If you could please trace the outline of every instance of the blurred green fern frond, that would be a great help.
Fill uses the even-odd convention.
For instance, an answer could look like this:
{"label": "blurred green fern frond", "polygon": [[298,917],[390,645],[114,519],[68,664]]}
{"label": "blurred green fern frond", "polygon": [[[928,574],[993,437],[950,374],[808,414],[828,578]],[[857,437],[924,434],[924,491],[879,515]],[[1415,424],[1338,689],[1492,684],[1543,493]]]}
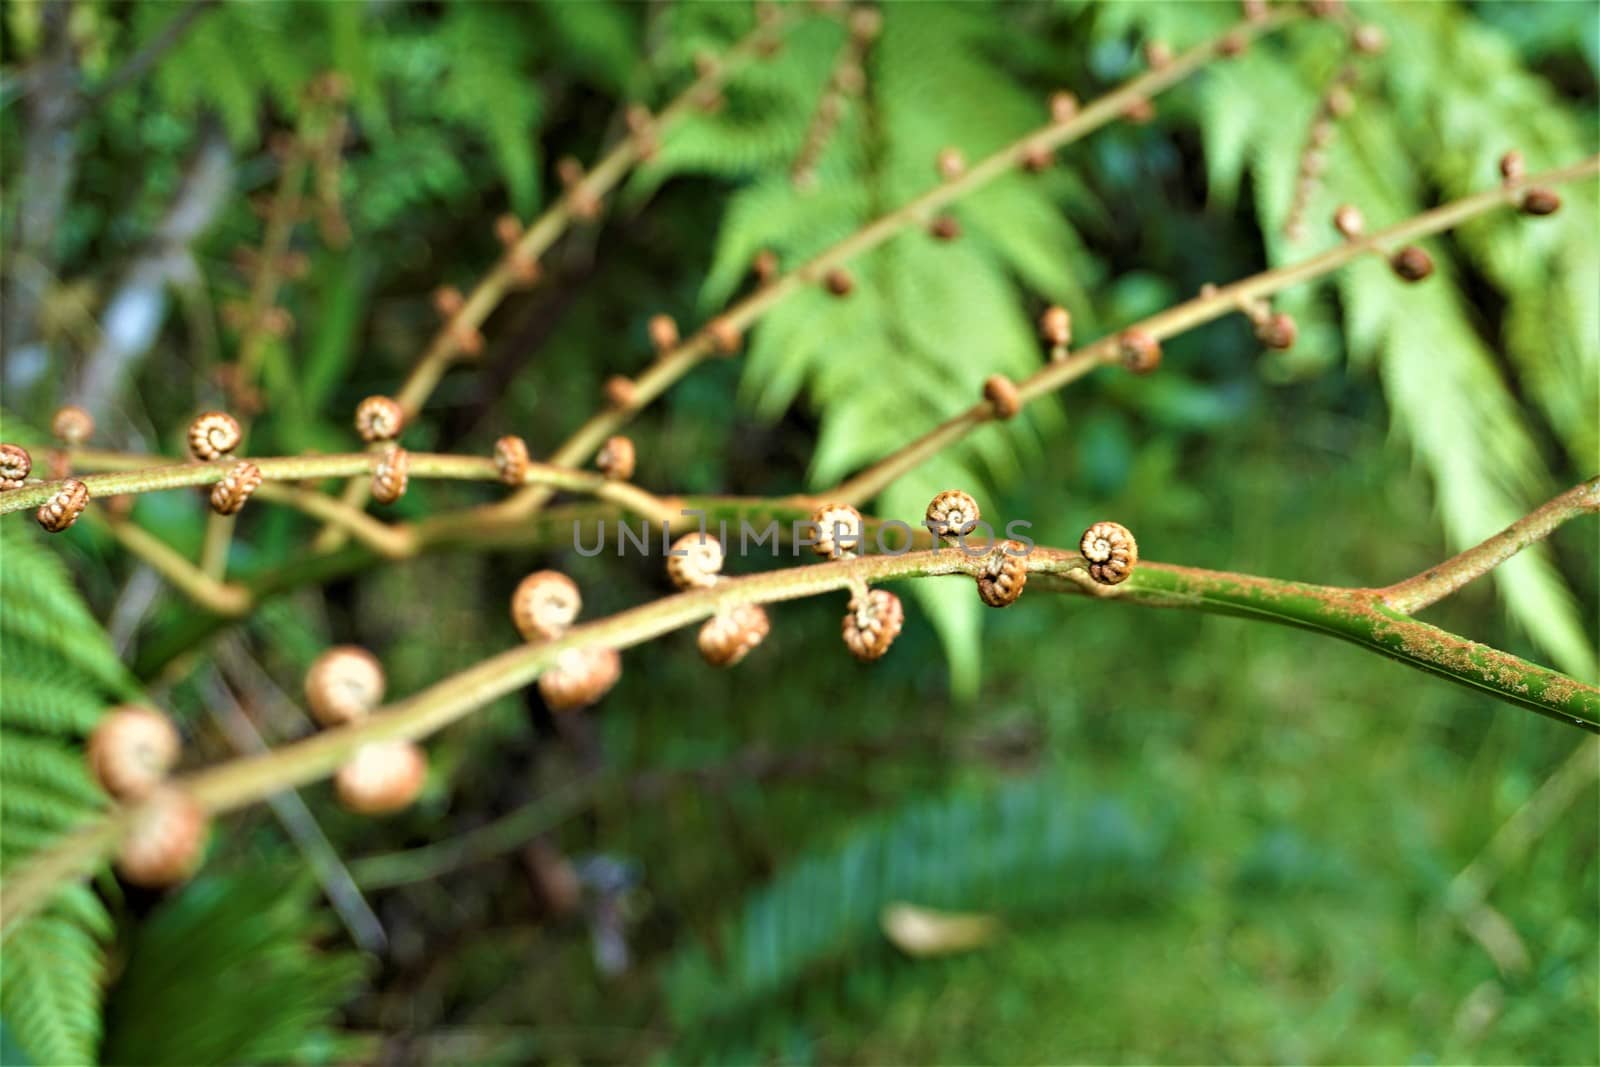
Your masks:
{"label": "blurred green fern frond", "polygon": [[778,993],[817,968],[879,944],[878,921],[883,907],[899,901],[939,909],[992,912],[1005,916],[1048,915],[1099,907],[1132,905],[1159,897],[1180,881],[1169,822],[1113,799],[1086,794],[1048,776],[908,805],[880,823],[857,830],[837,846],[787,866],[771,885],[754,893],[718,931],[716,959],[700,944],[684,947],[668,965],[667,991],[674,1018],[682,1026],[732,1016]]}
{"label": "blurred green fern frond", "polygon": [[[6,665],[0,687],[0,880],[7,876],[18,861],[93,815],[105,803],[82,758],[81,739],[108,705],[135,695],[136,687],[71,582],[62,563],[21,523],[0,523],[0,653]],[[34,1063],[93,1063],[100,1033],[100,985],[113,924],[105,906],[87,885],[74,885],[45,911],[5,937],[0,975],[0,1014],[9,1036]]]}
{"label": "blurred green fern frond", "polygon": [[137,926],[129,943],[125,968],[107,995],[104,1064],[284,1064],[370,1061],[371,1048],[332,1027],[333,1016],[359,987],[366,964],[356,953],[317,948],[332,926],[315,904],[312,884],[301,880],[286,891],[279,873],[259,868],[197,879]]}

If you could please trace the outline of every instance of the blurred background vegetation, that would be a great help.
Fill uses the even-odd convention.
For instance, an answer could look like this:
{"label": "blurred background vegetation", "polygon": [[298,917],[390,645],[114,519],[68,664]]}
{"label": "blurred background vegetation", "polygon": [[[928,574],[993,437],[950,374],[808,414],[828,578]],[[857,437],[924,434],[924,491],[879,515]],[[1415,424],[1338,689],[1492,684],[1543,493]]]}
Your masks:
{"label": "blurred background vegetation", "polygon": [[[432,779],[420,804],[382,821],[342,813],[325,784],[225,820],[201,877],[165,896],[128,890],[105,875],[6,942],[0,981],[0,1050],[6,1063],[954,1062],[1593,1062],[1599,1057],[1596,746],[1579,733],[1310,634],[1040,595],[1003,614],[918,589],[896,648],[870,669],[845,656],[832,599],[781,607],[766,645],[731,673],[706,668],[681,633],[628,653],[622,683],[594,713],[553,719],[531,688],[431,740]],[[306,86],[330,69],[348,78],[350,133],[293,241],[306,269],[281,292],[293,328],[267,345],[252,455],[348,450],[354,403],[394,387],[434,331],[433,287],[470,284],[498,254],[490,220],[549,202],[558,157],[596,158],[633,100],[659,104],[752,22],[745,3],[9,3],[3,5],[4,417],[6,440],[34,441],[59,402],[91,402],[104,446],[177,454],[191,414],[222,402],[219,373],[236,355],[225,307],[244,296],[283,136],[307,122]],[[830,484],[970,403],[985,376],[1037,366],[1032,317],[1061,301],[1088,340],[1217,283],[1329,247],[1333,206],[1357,202],[1375,226],[1493,183],[1498,155],[1516,146],[1537,171],[1596,151],[1600,4],[1351,3],[1389,38],[1385,54],[1362,61],[1301,241],[1283,237],[1307,124],[1349,48],[1337,24],[1299,23],[1159,97],[1155,121],[1096,132],[1042,176],[1005,178],[958,205],[959,242],[908,232],[858,264],[849,300],[802,292],[762,321],[742,359],[702,367],[637,422],[641,484],[652,489],[777,495]],[[1295,350],[1265,356],[1240,318],[1173,340],[1159,376],[1101,374],[906,477],[874,505],[878,515],[916,517],[932,491],[958,484],[1057,545],[1101,517],[1128,523],[1151,558],[1339,584],[1391,582],[1481,538],[1596,467],[1600,353],[1600,235],[1593,187],[1573,187],[1553,220],[1492,215],[1431,243],[1439,275],[1405,287],[1374,261],[1283,298],[1302,328]],[[644,367],[651,313],[697,325],[744,287],[757,249],[793,264],[930,186],[941,146],[978,158],[1040,123],[1052,89],[1091,97],[1137,71],[1143,40],[1193,45],[1238,18],[1236,4],[1102,2],[889,5],[855,96],[802,188],[790,172],[845,33],[837,18],[804,7],[780,54],[735,75],[721,109],[686,119],[594,225],[577,229],[546,259],[547,281],[495,313],[480,364],[450,374],[407,439],[412,447],[484,453],[503,432],[550,450],[592,409],[604,377]],[[163,671],[195,611],[86,524],[51,542],[4,523],[0,857],[7,866],[101,804],[74,747],[106,704],[144,691],[183,723],[193,763],[231,758],[241,716],[272,744],[310,729],[296,707],[303,669],[330,642],[373,648],[401,697],[512,643],[504,590],[536,566],[571,572],[593,618],[662,594],[658,561],[527,551],[432,556],[293,590]],[[1594,681],[1597,562],[1593,524],[1577,523],[1431,614],[1443,625]],[[315,528],[299,515],[259,506],[241,523],[231,573],[262,574],[298,556]],[[198,494],[141,496],[134,518],[193,557],[205,524]],[[482,488],[430,482],[392,510],[409,517],[484,498]],[[906,905],[940,913],[918,938]]]}

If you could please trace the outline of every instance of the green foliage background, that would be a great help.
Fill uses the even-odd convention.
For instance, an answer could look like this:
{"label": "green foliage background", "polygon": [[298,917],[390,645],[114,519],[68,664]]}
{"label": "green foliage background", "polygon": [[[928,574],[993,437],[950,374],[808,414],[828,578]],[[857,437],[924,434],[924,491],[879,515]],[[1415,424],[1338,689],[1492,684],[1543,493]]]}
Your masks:
{"label": "green foliage background", "polygon": [[[534,694],[502,701],[429,744],[435,774],[416,808],[381,822],[342,814],[324,785],[302,793],[359,882],[376,857],[433,843],[465,849],[442,875],[409,853],[367,894],[389,943],[363,961],[265,808],[224,820],[202,879],[164,899],[124,892],[109,875],[76,890],[0,948],[0,1049],[7,1063],[468,1062],[1595,1062],[1600,917],[1594,782],[1504,869],[1488,898],[1527,950],[1528,969],[1501,969],[1447,907],[1451,880],[1584,740],[1547,722],[1299,633],[1038,596],[1003,614],[925,582],[893,654],[869,670],[844,657],[834,602],[784,606],[767,645],[734,672],[711,672],[681,634],[628,654],[624,682],[593,716],[553,721]],[[1079,338],[1096,338],[1197,290],[1326,248],[1332,206],[1355,201],[1376,226],[1490,184],[1499,153],[1517,146],[1535,170],[1596,152],[1600,4],[1352,3],[1389,37],[1389,51],[1361,64],[1356,112],[1340,124],[1304,242],[1281,236],[1307,121],[1346,52],[1335,26],[1300,24],[1161,96],[1155,123],[1099,131],[1041,177],[1008,177],[958,205],[959,242],[908,232],[857,263],[848,301],[806,291],[765,318],[740,361],[701,368],[639,421],[640,483],[652,489],[777,494],[828,485],[968,405],[988,374],[1024,375],[1041,359],[1030,322],[1047,302],[1070,306]],[[107,445],[176,452],[189,415],[220,400],[210,372],[233,353],[216,308],[248,287],[230,253],[261,238],[246,195],[272,189],[271,135],[295,126],[306,82],[328,68],[350,79],[353,134],[339,181],[354,241],[335,249],[300,229],[311,271],[283,293],[297,330],[269,348],[255,454],[347,449],[354,402],[393,387],[435,327],[427,295],[441,281],[467,286],[497,254],[489,220],[545,205],[560,155],[594,158],[618,129],[623,103],[663,101],[752,20],[748,5],[226,3],[206,13],[148,77],[88,110],[73,132],[78,169],[55,248],[41,360],[6,354],[4,436],[30,444],[85,356],[79,296],[94,316],[173,198],[197,140],[217,127],[235,155],[235,191],[195,251],[199,277],[101,426]],[[1030,519],[1040,542],[1065,543],[1099,517],[1127,522],[1151,558],[1345,584],[1389,582],[1492,532],[1562,485],[1595,473],[1600,377],[1600,223],[1592,182],[1547,221],[1496,214],[1430,243],[1439,276],[1403,287],[1375,260],[1284,296],[1302,331],[1293,352],[1265,356],[1237,318],[1174,340],[1156,377],[1097,376],[903,478],[872,510],[912,518],[937,488],[968,486],[992,515]],[[929,187],[941,146],[978,158],[1042,121],[1045,95],[1066,85],[1087,99],[1136,71],[1141,40],[1191,45],[1229,24],[1232,3],[893,4],[808,192],[789,173],[845,30],[808,13],[777,55],[735,76],[722,109],[687,120],[622,190],[602,227],[578,230],[549,257],[550,281],[495,314],[482,366],[448,377],[407,444],[478,452],[509,431],[552,449],[591,407],[603,378],[646,365],[645,320],[659,310],[695,325],[746,288],[756,249],[795,263]],[[199,674],[160,672],[193,611],[169,594],[131,621],[114,621],[135,566],[88,523],[51,542],[0,523],[0,862],[5,868],[102,805],[77,749],[106,704],[152,698],[181,720],[195,763],[228,757]],[[656,561],[514,551],[384,566],[272,600],[237,633],[271,679],[292,695],[309,660],[335,640],[374,648],[400,697],[509,644],[503,590],[536,565],[572,572],[594,617],[661,594]],[[1433,612],[1440,623],[1594,680],[1597,556],[1593,527],[1579,523]],[[914,961],[887,943],[877,915],[896,902],[999,916],[1000,938],[962,957]],[[79,1],[70,26],[89,86],[163,31],[176,8]],[[16,230],[24,100],[15,78],[37,54],[43,7],[19,0],[4,7],[3,224]],[[293,559],[313,527],[284,511],[250,509],[232,563],[246,577]],[[198,497],[141,497],[137,521],[192,554],[204,524]],[[481,488],[417,484],[395,512],[408,517],[481,498]],[[482,851],[473,834],[510,814],[538,846]],[[550,858],[585,887],[575,908],[550,889]],[[597,962],[617,930],[629,949],[619,972]],[[278,741],[305,727],[279,715],[263,727]]]}

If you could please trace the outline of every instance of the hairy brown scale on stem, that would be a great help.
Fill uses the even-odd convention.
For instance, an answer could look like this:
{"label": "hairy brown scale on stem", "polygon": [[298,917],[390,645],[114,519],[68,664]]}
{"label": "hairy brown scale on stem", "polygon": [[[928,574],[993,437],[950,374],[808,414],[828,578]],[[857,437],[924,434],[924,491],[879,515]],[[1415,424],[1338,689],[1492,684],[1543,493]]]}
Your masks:
{"label": "hairy brown scale on stem", "polygon": [[931,236],[940,241],[952,241],[958,239],[961,235],[961,227],[959,221],[952,215],[940,215],[933,220],[929,227],[929,232]]}

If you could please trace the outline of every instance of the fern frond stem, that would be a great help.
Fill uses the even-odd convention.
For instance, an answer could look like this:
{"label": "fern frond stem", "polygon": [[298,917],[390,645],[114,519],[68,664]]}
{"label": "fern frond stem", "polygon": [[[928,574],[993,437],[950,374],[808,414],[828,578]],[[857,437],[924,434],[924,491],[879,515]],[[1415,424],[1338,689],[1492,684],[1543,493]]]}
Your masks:
{"label": "fern frond stem", "polygon": [[[283,261],[302,213],[303,191],[310,168],[311,150],[307,142],[308,120],[303,118],[299,129],[289,144],[269,214],[246,309],[242,334],[238,343],[238,353],[227,388],[233,406],[243,413],[255,409],[255,383],[270,335],[266,316],[276,303],[283,274]],[[204,575],[219,582],[225,577],[229,551],[238,517],[208,512],[198,568]]]}
{"label": "fern frond stem", "polygon": [[[1222,56],[1223,41],[1249,41],[1302,16],[1285,5],[1260,21],[1245,20],[1221,36],[1184,51],[1168,64],[1138,76],[1081,109],[1070,121],[1042,125],[970,167],[961,177],[941,184],[876,220],[723,311],[718,317],[741,333],[785,299],[806,286],[819,284],[830,270],[875,249],[908,228],[925,225],[944,208],[1022,166],[1035,151],[1053,151],[1074,142],[1119,118],[1131,105],[1151,98]],[[626,409],[610,408],[596,413],[550,456],[550,462],[571,466],[585,463],[608,437],[617,432],[637,413],[715,352],[710,335],[704,329],[665,353],[634,381],[636,401]],[[550,493],[534,486],[493,507],[520,514],[530,514],[549,501]]]}
{"label": "fern frond stem", "polygon": [[[975,577],[986,568],[985,556],[948,547],[902,554],[865,556],[725,579],[713,587],[666,597],[572,629],[560,638],[506,650],[352,725],[329,730],[263,754],[231,761],[176,780],[209,812],[223,813],[330,775],[367,742],[423,738],[493,701],[529,685],[565,651],[590,645],[627,649],[688,625],[736,603],[778,603],[848,588],[854,583],[943,576]],[[1144,605],[1202,611],[1297,627],[1344,640],[1426,672],[1591,731],[1600,731],[1600,688],[1411,618],[1385,603],[1381,590],[1340,588],[1142,561],[1123,584],[1108,587],[1094,581],[1078,553],[1037,546],[1026,558],[1031,587]],[[0,907],[0,926],[5,930],[46,904],[61,885],[88,872],[119,838],[122,811],[37,854],[9,886]]]}
{"label": "fern frond stem", "polygon": [[[223,479],[234,464],[227,462],[196,462],[164,466],[132,465],[131,469],[79,476],[94,498],[158,491],[213,484]],[[371,474],[383,455],[375,452],[298,456],[251,459],[267,481],[296,481]],[[524,483],[547,485],[552,489],[589,494],[642,508],[647,506],[660,513],[666,506],[640,488],[609,480],[599,473],[540,463],[529,463]],[[492,457],[429,453],[409,453],[409,473],[412,478],[498,482],[500,476]],[[31,482],[22,488],[0,494],[0,515],[40,506],[61,487],[61,480]]]}
{"label": "fern frond stem", "polygon": [[407,526],[387,523],[332,496],[319,492],[265,481],[254,493],[256,499],[285,506],[344,530],[358,542],[385,559],[394,560],[409,558],[416,553],[416,544]]}
{"label": "fern frond stem", "polygon": [[[572,206],[583,201],[600,203],[648,153],[650,137],[664,137],[672,125],[709,95],[719,91],[734,69],[779,40],[790,16],[780,7],[693,81],[656,115],[651,130],[633,131],[617,143],[524,232],[468,294],[460,310],[444,323],[412,368],[394,396],[409,420],[417,415],[453,363],[465,356],[458,339],[478,328],[519,283],[519,264],[536,263],[566,232],[576,218]],[[371,489],[365,481],[348,483],[341,494],[345,503],[357,508],[364,506]],[[331,526],[320,532],[313,544],[316,552],[334,551],[344,542],[338,527]]]}
{"label": "fern frond stem", "polygon": [[[1130,326],[1161,341],[1227,315],[1275,293],[1328,274],[1365,255],[1384,255],[1389,248],[1444,232],[1498,208],[1516,207],[1519,190],[1498,186],[1433,209],[1356,240],[1350,240],[1303,261],[1259,273],[1156,314]],[[993,407],[983,400],[838,485],[825,496],[858,505],[874,498],[894,481],[994,417]],[[1050,363],[1016,385],[1018,394],[1024,405],[1070,384],[1100,366],[1118,363],[1120,331],[1073,351],[1067,359]],[[1600,155],[1529,177],[1524,186],[1560,184],[1600,176]]]}
{"label": "fern frond stem", "polygon": [[1600,477],[1595,477],[1568,490],[1512,524],[1496,535],[1423,572],[1378,590],[1385,603],[1395,610],[1409,615],[1446,598],[1476,579],[1488,573],[1526,547],[1542,540],[1571,519],[1600,512]]}
{"label": "fern frond stem", "polygon": [[206,518],[206,526],[202,542],[199,566],[202,572],[215,579],[221,580],[225,576],[227,559],[237,521],[237,515],[221,515],[210,511]]}
{"label": "fern frond stem", "polygon": [[791,181],[800,189],[814,182],[816,165],[843,115],[845,104],[852,94],[849,87],[851,78],[863,79],[867,54],[873,37],[853,31],[846,19],[845,38],[840,45],[827,79],[810,119],[799,150],[791,167]]}
{"label": "fern frond stem", "polygon": [[309,169],[309,155],[303,128],[290,142],[268,217],[267,224],[245,313],[243,333],[239,341],[235,372],[228,389],[234,406],[242,411],[251,408],[250,397],[270,335],[266,325],[266,315],[275,304],[282,277],[282,263],[295,227],[300,220],[303,189]]}
{"label": "fern frond stem", "polygon": [[106,515],[104,525],[123,548],[146,563],[169,583],[198,605],[220,616],[231,618],[241,617],[251,609],[254,598],[245,586],[225,582],[207,573],[168,545],[130,520]]}

